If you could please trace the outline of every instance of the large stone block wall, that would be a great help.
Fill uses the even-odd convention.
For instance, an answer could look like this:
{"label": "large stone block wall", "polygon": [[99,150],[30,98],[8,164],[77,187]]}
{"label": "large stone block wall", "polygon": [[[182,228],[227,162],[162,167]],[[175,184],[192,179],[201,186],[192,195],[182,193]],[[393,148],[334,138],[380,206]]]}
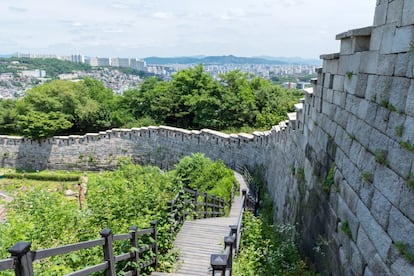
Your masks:
{"label": "large stone block wall", "polygon": [[[414,191],[407,182],[414,182],[414,54],[409,52],[410,42],[414,40],[414,0],[377,0],[373,26],[348,31],[336,36],[340,43],[340,52],[321,56],[324,66],[319,70],[313,91],[306,91],[305,100],[296,105],[297,112],[289,115],[289,120],[273,127],[271,131],[229,135],[209,130],[191,131],[162,126],[134,129],[115,129],[100,133],[81,136],[57,137],[37,142],[18,137],[0,136],[0,165],[36,169],[114,169],[119,156],[130,156],[136,163],[157,165],[163,168],[170,168],[184,156],[196,152],[201,152],[214,159],[220,159],[230,166],[244,166],[261,173],[275,207],[274,218],[276,223],[296,223],[302,238],[302,248],[323,274],[344,275],[414,275],[414,268],[395,247],[398,242],[406,243],[414,254]],[[334,184],[326,187],[328,172],[332,168]]]}

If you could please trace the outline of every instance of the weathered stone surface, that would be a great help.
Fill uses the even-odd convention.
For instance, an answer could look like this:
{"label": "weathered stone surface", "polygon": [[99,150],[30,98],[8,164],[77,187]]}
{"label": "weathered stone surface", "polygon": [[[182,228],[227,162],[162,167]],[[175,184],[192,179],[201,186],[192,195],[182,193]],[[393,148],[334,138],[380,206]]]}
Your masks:
{"label": "weathered stone surface", "polygon": [[357,217],[361,223],[361,227],[365,230],[365,232],[373,244],[376,250],[383,260],[387,259],[388,252],[392,242],[390,238],[381,226],[377,222],[371,214],[369,209],[364,205],[362,201],[359,201],[357,207]]}
{"label": "weathered stone surface", "polygon": [[394,75],[397,76],[404,77],[408,74],[407,73],[409,58],[409,54],[405,53],[403,54],[398,54],[395,62],[395,66]]}
{"label": "weathered stone surface", "polygon": [[382,29],[382,33],[383,33],[382,37],[382,41],[380,47],[380,53],[383,54],[388,54],[393,53],[392,49],[393,47],[393,43],[395,36],[396,28],[396,24],[386,24]]}
{"label": "weathered stone surface", "polygon": [[404,26],[412,24],[414,24],[414,16],[413,18],[414,10],[414,5],[413,1],[409,1],[408,0],[404,1],[404,2],[402,18],[402,25]]}
{"label": "weathered stone surface", "polygon": [[376,190],[372,199],[371,209],[370,209],[373,215],[373,216],[383,229],[387,229],[388,223],[388,218],[391,207],[391,203],[377,190]]}
{"label": "weathered stone surface", "polygon": [[408,262],[403,258],[398,258],[391,266],[391,271],[393,275],[402,275],[407,276],[414,275],[414,265],[413,265]]}
{"label": "weathered stone surface", "polygon": [[392,207],[389,216],[389,221],[388,232],[394,243],[401,241],[409,244],[412,249],[414,246],[414,235],[413,237],[414,230],[414,226],[412,222],[397,209],[394,207]]}
{"label": "weathered stone surface", "polygon": [[411,220],[411,225],[414,221],[414,190],[408,186],[408,184],[402,186],[401,197],[399,208],[401,212]]}
{"label": "weathered stone surface", "polygon": [[351,258],[350,263],[351,261],[351,266],[350,266],[355,275],[362,275],[363,273],[364,268],[364,264],[362,256],[356,244],[352,241],[351,244]]}
{"label": "weathered stone surface", "polygon": [[410,87],[408,91],[406,100],[405,113],[410,116],[413,117],[414,117],[414,80],[411,80]]}
{"label": "weathered stone surface", "polygon": [[388,5],[387,1],[382,1],[384,2],[379,5],[378,4],[375,11],[374,20],[374,26],[384,25],[386,22],[387,15]]}
{"label": "weathered stone surface", "polygon": [[387,54],[383,55],[380,55],[379,57],[377,70],[377,74],[382,75],[388,76],[392,76],[394,73],[395,64],[397,56],[396,54]]}
{"label": "weathered stone surface", "polygon": [[[379,52],[378,50],[376,51],[371,51],[361,52],[360,55],[361,59],[359,71],[360,73],[373,74],[377,74],[377,70],[379,57]],[[379,43],[381,43],[381,37],[380,36],[378,44]],[[374,43],[372,37],[371,39],[371,44]]]}
{"label": "weathered stone surface", "polygon": [[390,168],[395,172],[402,178],[406,178],[409,174],[411,169],[412,163],[414,159],[414,153],[405,149],[402,148],[399,143],[398,143],[394,141],[390,141],[388,149],[388,160]]}
{"label": "weathered stone surface", "polygon": [[360,227],[358,231],[357,242],[357,247],[363,249],[361,253],[364,258],[365,262],[368,263],[374,256],[376,252],[375,246],[369,238],[365,230],[361,227]]}
{"label": "weathered stone surface", "polygon": [[414,117],[408,116],[405,121],[403,135],[401,140],[406,141],[407,141],[412,144],[414,144]]}
{"label": "weathered stone surface", "polygon": [[394,172],[387,167],[383,166],[377,166],[374,176],[374,184],[377,189],[392,203],[396,206],[399,206],[400,195],[403,185],[405,185],[405,181]]}
{"label": "weathered stone surface", "polygon": [[394,0],[390,2],[387,11],[387,18],[386,23],[395,23],[399,25],[401,25],[402,19],[402,13],[404,2],[404,0]]}
{"label": "weathered stone surface", "polygon": [[375,254],[372,260],[369,261],[369,265],[374,275],[392,275],[385,263],[378,254]]}
{"label": "weathered stone surface", "polygon": [[409,26],[399,27],[401,28],[396,28],[395,36],[393,41],[392,52],[395,53],[407,52],[409,50],[410,44],[413,39],[414,30],[414,26],[412,25],[407,25]]}
{"label": "weathered stone surface", "polygon": [[406,102],[409,86],[410,88],[410,80],[407,78],[398,77],[394,77],[393,80],[391,90],[392,91],[390,96],[389,103],[398,111],[404,111],[406,107]]}

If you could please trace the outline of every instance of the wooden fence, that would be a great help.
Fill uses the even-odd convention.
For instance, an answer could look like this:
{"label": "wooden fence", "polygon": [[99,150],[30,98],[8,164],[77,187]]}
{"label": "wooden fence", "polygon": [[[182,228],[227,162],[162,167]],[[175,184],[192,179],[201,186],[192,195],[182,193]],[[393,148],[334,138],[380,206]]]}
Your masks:
{"label": "wooden fence", "polygon": [[187,188],[185,188],[177,194],[174,199],[168,202],[169,214],[170,214],[171,232],[176,233],[182,223],[183,223],[187,216],[190,216],[194,219],[214,217],[224,216],[225,214],[226,202],[222,199],[213,195],[209,195],[208,193],[201,193],[196,190],[194,190]]}
{"label": "wooden fence", "polygon": [[[125,276],[139,275],[141,270],[147,267],[152,266],[156,267],[158,263],[157,222],[151,221],[151,228],[139,230],[135,227],[130,227],[130,233],[114,235],[110,229],[103,229],[100,234],[102,238],[63,246],[49,249],[33,251],[30,250],[31,242],[19,242],[10,248],[11,258],[0,260],[0,271],[10,270],[14,270],[16,276],[33,276],[33,262],[46,258],[83,250],[102,245],[104,258],[103,262],[71,273],[66,275],[75,276],[81,276],[104,271],[104,276],[116,276],[115,265],[122,261],[130,261],[136,263],[135,268],[125,272]],[[226,202],[222,199],[207,193],[200,193],[196,190],[184,188],[168,203],[169,219],[172,234],[175,234],[186,217],[190,216],[194,219],[221,216],[225,215]],[[113,248],[113,241],[130,240],[130,252],[115,256]],[[139,237],[150,236],[154,242],[144,244],[139,244]],[[152,252],[153,257],[149,260],[144,261],[139,257],[146,252]]]}
{"label": "wooden fence", "polygon": [[[98,246],[102,246],[104,258],[103,262],[71,273],[66,275],[77,276],[88,275],[97,272],[105,272],[104,276],[112,276],[116,275],[115,266],[118,262],[125,261],[135,262],[134,268],[132,268],[124,274],[130,276],[135,275],[139,275],[141,269],[151,266],[157,266],[158,262],[157,227],[157,222],[152,220],[150,228],[139,230],[134,226],[129,228],[129,233],[123,234],[113,235],[111,229],[104,229],[100,232],[101,238],[99,239],[72,244],[54,248],[34,251],[30,250],[31,242],[18,242],[9,249],[12,257],[4,260],[0,260],[0,271],[9,270],[14,270],[16,276],[33,276],[33,262],[39,260],[51,257],[74,252]],[[120,255],[114,256],[113,241],[130,240],[130,249],[136,249]],[[143,245],[139,244],[139,236],[150,236],[154,242]],[[140,260],[140,255],[151,250],[153,257],[149,260],[144,261]]]}

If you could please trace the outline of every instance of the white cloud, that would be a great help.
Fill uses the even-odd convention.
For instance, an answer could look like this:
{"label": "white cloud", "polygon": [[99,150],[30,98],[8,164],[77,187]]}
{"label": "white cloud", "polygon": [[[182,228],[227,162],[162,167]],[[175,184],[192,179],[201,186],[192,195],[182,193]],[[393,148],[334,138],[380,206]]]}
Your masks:
{"label": "white cloud", "polygon": [[0,20],[0,36],[7,37],[7,43],[0,41],[0,54],[26,50],[31,52],[37,49],[44,49],[56,50],[59,45],[67,45],[61,51],[81,50],[88,55],[95,55],[95,51],[110,56],[115,52],[119,55],[123,51],[143,57],[149,55],[157,55],[232,54],[255,56],[266,54],[281,56],[291,55],[309,57],[316,57],[323,53],[332,52],[339,48],[339,43],[334,39],[336,34],[352,28],[362,27],[371,24],[375,5],[372,1],[349,0],[345,2],[328,0],[213,0],[205,1],[183,0],[61,0],[44,0],[40,1],[24,0],[15,0],[12,5],[0,2],[1,15]]}

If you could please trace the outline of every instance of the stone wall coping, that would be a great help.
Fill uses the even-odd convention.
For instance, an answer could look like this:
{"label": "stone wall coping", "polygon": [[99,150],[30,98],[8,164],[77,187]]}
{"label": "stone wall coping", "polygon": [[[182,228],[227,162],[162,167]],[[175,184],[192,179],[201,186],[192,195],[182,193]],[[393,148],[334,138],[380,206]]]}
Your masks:
{"label": "stone wall coping", "polygon": [[373,28],[372,26],[367,26],[369,27],[365,27],[356,29],[349,30],[347,31],[336,35],[336,40],[340,40],[344,39],[349,38],[360,36],[370,36]]}
{"label": "stone wall coping", "polygon": [[293,113],[288,113],[288,114],[289,121],[293,122],[291,121],[296,121],[297,117],[297,113],[295,112],[291,112]]}
{"label": "stone wall coping", "polygon": [[332,53],[330,54],[326,54],[320,55],[320,59],[327,60],[334,60],[339,59],[340,55],[340,53]]}

